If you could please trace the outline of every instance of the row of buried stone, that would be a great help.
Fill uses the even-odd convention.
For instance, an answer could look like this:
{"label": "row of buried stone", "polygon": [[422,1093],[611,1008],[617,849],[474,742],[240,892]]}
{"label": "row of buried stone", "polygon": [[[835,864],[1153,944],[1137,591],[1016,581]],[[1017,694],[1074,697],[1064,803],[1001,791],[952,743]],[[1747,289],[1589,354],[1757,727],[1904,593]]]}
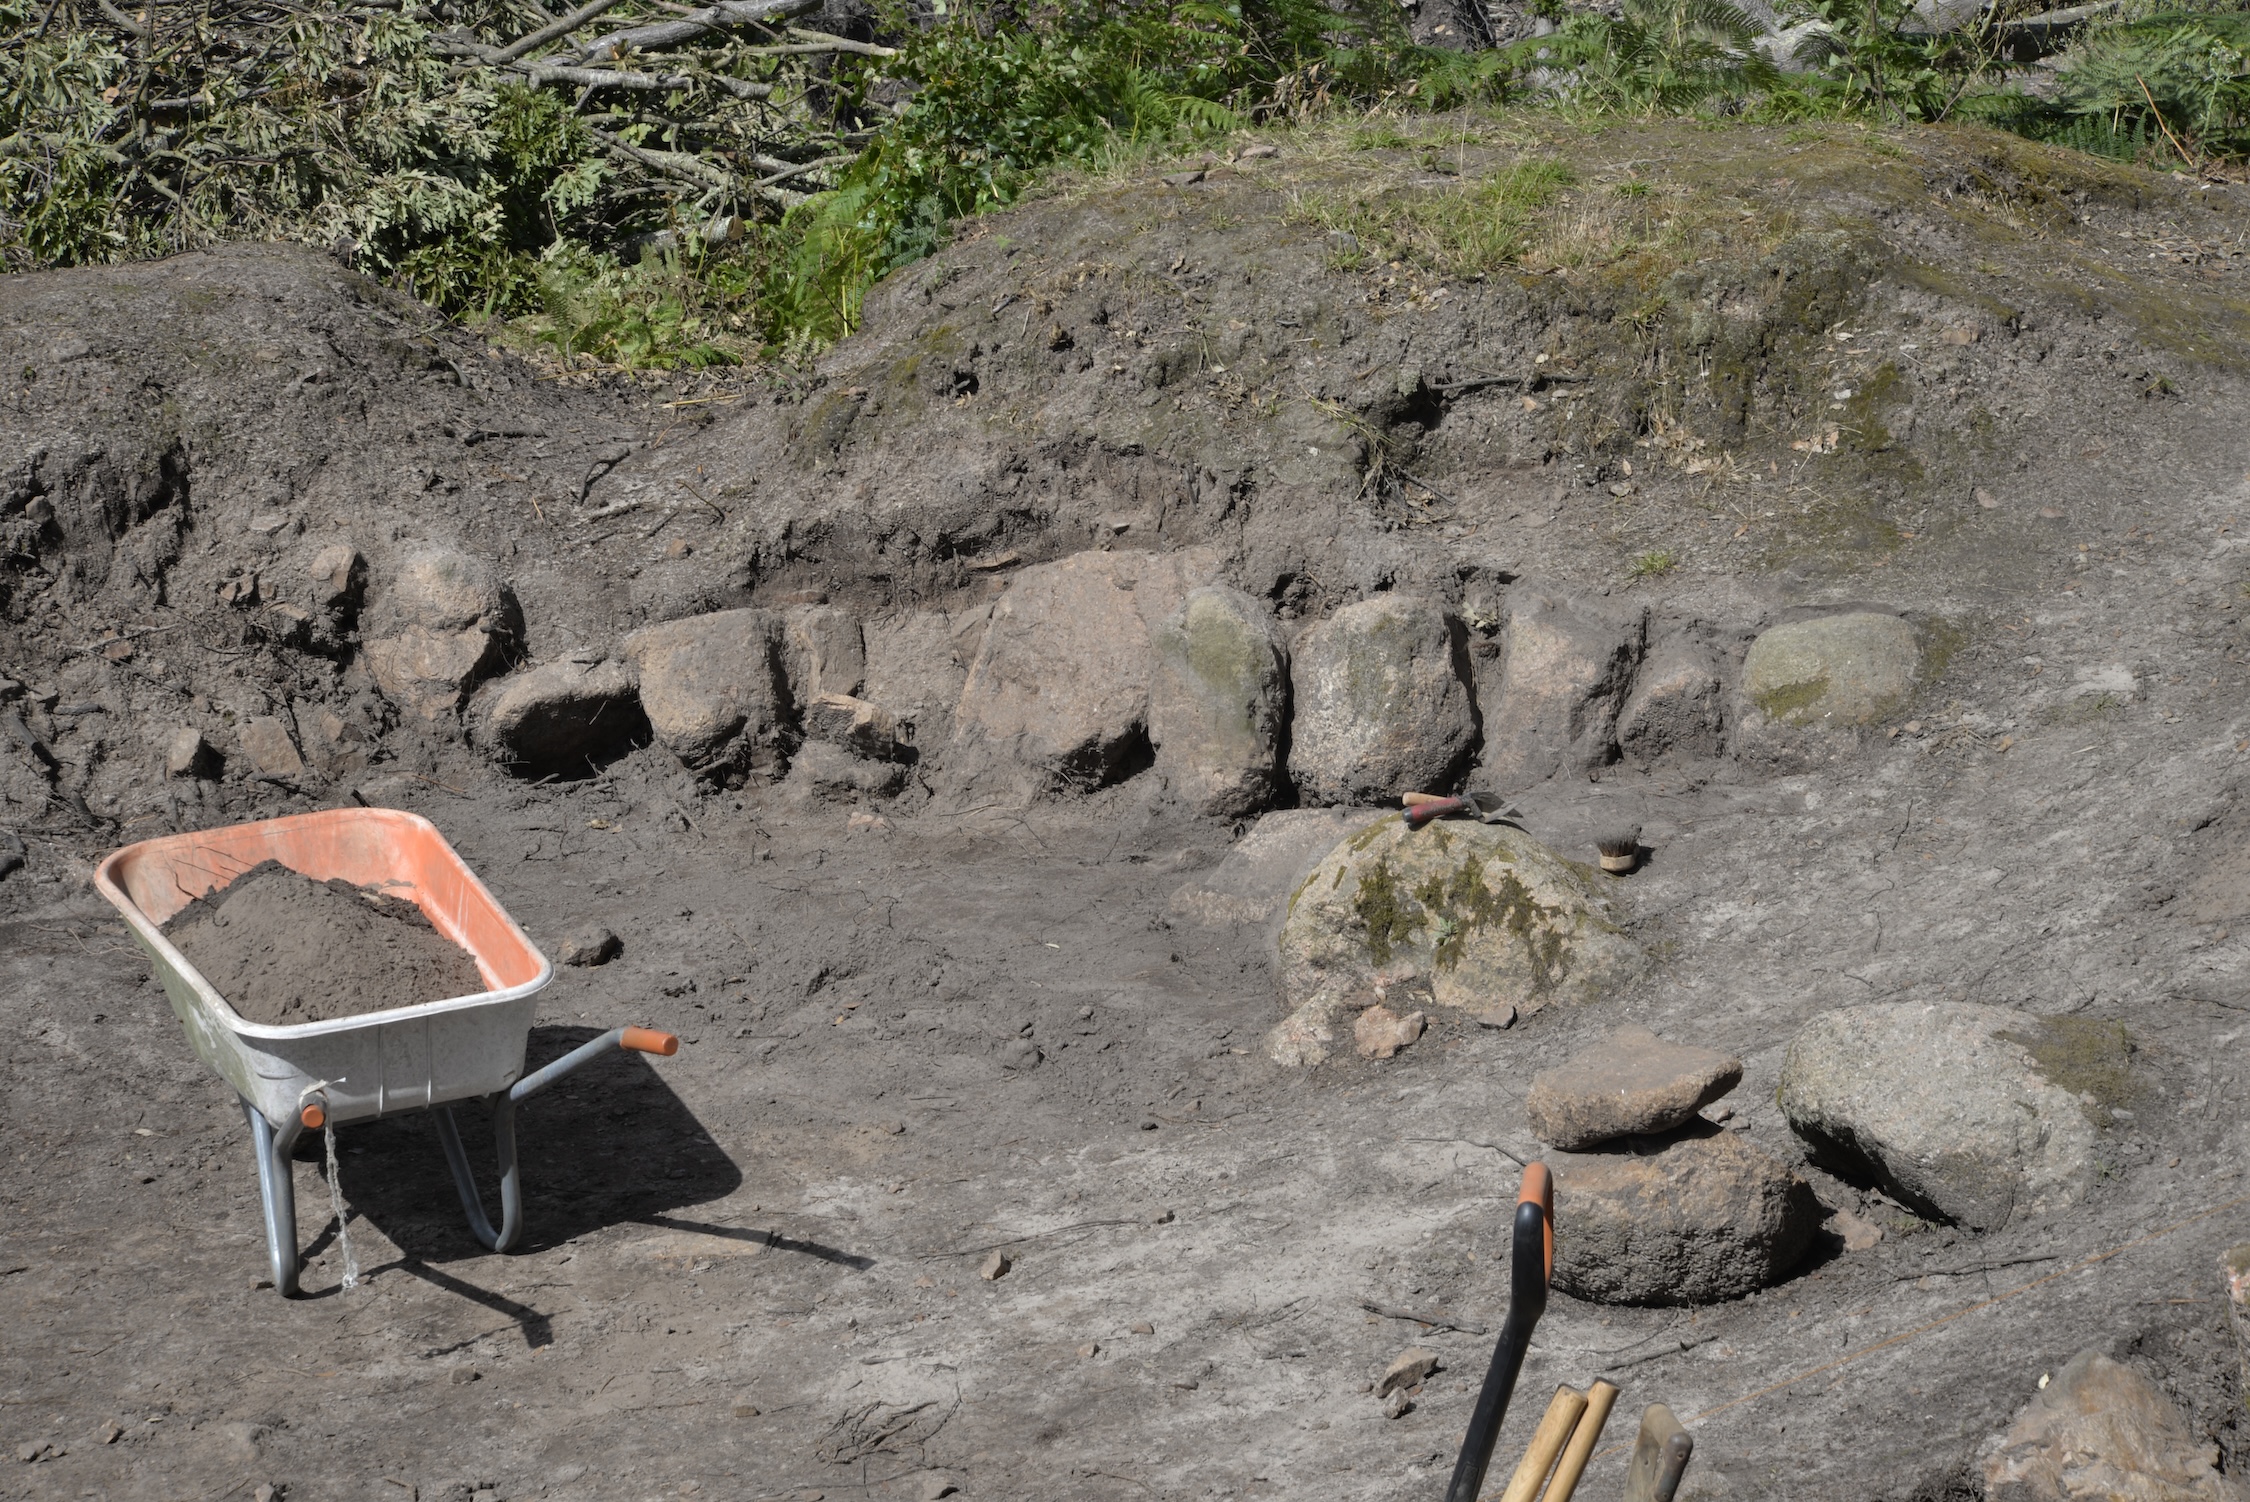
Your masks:
{"label": "row of buried stone", "polygon": [[729,783],[778,777],[794,762],[873,792],[897,785],[908,762],[955,779],[1004,778],[1047,792],[1104,785],[1154,766],[1184,802],[1215,816],[1241,816],[1282,800],[1347,805],[1460,786],[1516,787],[1618,761],[1714,756],[1759,727],[1864,724],[1895,710],[1910,696],[1923,666],[1916,627],[1893,613],[1859,610],[1786,621],[1755,635],[1623,610],[1519,583],[1484,613],[1409,593],[1378,594],[1293,630],[1263,600],[1223,583],[1216,552],[1088,552],[1021,569],[994,595],[969,607],[860,618],[824,602],[728,610],[675,619],[628,634],[613,651],[585,650],[488,678],[507,628],[504,599],[440,549],[408,558],[362,650],[387,698],[434,721],[465,709],[472,738],[524,771],[567,770],[651,737],[693,771]]}

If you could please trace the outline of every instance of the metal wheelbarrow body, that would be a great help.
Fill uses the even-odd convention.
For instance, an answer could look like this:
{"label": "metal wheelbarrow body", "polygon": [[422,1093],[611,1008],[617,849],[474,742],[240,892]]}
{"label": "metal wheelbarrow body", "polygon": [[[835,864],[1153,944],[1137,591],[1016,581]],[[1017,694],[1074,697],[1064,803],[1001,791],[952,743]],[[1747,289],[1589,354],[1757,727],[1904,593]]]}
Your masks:
{"label": "metal wheelbarrow body", "polygon": [[[486,1247],[505,1252],[521,1232],[521,1208],[513,1128],[515,1103],[619,1045],[666,1055],[677,1051],[676,1037],[639,1028],[614,1029],[526,1078],[522,1067],[537,994],[552,978],[553,967],[429,821],[408,812],[344,808],[152,839],[118,850],[97,867],[95,888],[118,909],[150,962],[195,1052],[239,1095],[255,1144],[273,1283],[284,1296],[297,1292],[298,1259],[291,1154],[302,1131],[435,1108],[436,1126],[473,1232]],[[487,989],[476,994],[287,1027],[254,1023],[240,1016],[163,935],[160,926],[188,904],[269,859],[320,882],[338,878],[415,903],[438,931],[472,955]],[[501,1226],[495,1230],[484,1211],[450,1105],[479,1097],[492,1103],[502,1202]]]}

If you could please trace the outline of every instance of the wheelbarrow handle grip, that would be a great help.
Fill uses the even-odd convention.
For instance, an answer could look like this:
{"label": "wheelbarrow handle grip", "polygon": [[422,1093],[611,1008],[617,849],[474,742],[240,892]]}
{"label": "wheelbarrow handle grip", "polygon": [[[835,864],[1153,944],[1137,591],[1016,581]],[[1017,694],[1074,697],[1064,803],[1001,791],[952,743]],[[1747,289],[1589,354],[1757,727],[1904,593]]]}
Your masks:
{"label": "wheelbarrow handle grip", "polygon": [[680,1041],[677,1034],[635,1026],[629,1026],[622,1029],[618,1042],[622,1049],[671,1057],[678,1052]]}

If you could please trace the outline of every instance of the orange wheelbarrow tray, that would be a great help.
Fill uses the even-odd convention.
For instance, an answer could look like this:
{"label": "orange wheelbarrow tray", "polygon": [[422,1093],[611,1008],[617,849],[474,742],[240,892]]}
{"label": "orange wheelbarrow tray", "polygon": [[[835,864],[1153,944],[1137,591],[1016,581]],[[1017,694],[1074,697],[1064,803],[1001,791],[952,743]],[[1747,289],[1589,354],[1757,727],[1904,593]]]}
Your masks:
{"label": "orange wheelbarrow tray", "polygon": [[[430,1108],[472,1231],[490,1250],[507,1251],[519,1237],[522,1219],[513,1122],[515,1104],[613,1048],[673,1055],[677,1037],[641,1028],[615,1028],[527,1077],[521,1072],[537,994],[551,979],[554,969],[430,822],[410,812],[343,808],[147,840],[111,853],[95,872],[95,888],[118,909],[149,959],[196,1053],[237,1092],[254,1137],[274,1287],[285,1296],[297,1292],[298,1262],[291,1154],[302,1131]],[[163,935],[159,927],[191,902],[269,859],[321,882],[338,878],[414,902],[438,931],[471,954],[488,989],[476,994],[292,1026],[263,1025],[243,1019]],[[481,1097],[492,1104],[503,1222],[495,1231],[484,1210],[453,1115],[452,1103]]]}

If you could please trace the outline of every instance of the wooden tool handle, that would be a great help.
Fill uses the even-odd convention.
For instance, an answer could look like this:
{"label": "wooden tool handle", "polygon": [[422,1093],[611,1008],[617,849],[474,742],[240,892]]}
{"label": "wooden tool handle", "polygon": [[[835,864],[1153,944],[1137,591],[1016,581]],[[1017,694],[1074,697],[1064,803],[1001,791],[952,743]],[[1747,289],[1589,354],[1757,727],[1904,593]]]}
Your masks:
{"label": "wooden tool handle", "polygon": [[1558,1388],[1527,1449],[1502,1496],[1502,1502],[1535,1502],[1557,1458],[1567,1443],[1587,1403],[1586,1396],[1564,1384]]}
{"label": "wooden tool handle", "polygon": [[1596,1381],[1588,1391],[1586,1405],[1573,1430],[1544,1495],[1543,1502],[1569,1502],[1591,1456],[1620,1390],[1608,1381]]}

